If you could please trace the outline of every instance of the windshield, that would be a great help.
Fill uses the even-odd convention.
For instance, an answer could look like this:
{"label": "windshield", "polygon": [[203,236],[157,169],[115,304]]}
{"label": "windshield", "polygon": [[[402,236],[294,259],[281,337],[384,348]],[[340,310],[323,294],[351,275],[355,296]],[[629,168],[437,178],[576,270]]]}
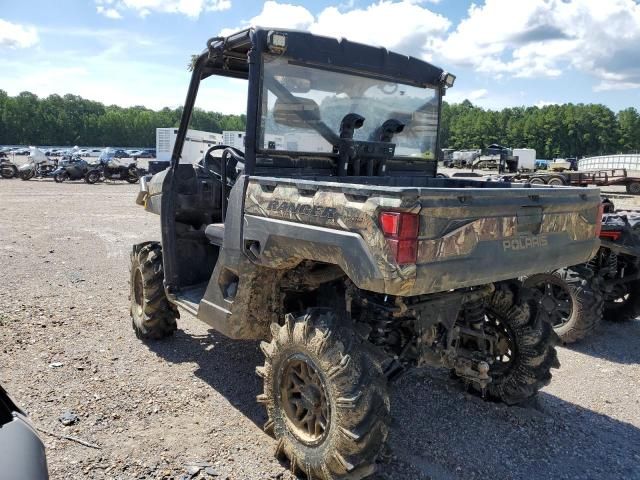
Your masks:
{"label": "windshield", "polygon": [[396,144],[395,156],[434,158],[438,121],[438,96],[435,89],[421,88],[393,82],[292,64],[284,57],[264,56],[264,67],[260,143],[264,150],[273,150],[316,153],[333,153],[333,140],[338,137],[341,121],[348,113],[355,113],[365,118],[363,126],[355,131],[354,140],[371,141],[380,140],[377,130],[388,120],[396,120],[405,125],[403,131],[394,135],[391,142]]}

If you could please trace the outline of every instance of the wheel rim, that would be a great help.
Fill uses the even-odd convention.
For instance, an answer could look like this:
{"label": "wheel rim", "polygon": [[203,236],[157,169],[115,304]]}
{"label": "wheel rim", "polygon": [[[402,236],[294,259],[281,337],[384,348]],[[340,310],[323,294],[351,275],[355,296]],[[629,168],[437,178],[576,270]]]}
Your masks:
{"label": "wheel rim", "polygon": [[539,302],[541,306],[549,316],[553,327],[556,328],[564,326],[570,319],[573,312],[571,295],[562,285],[549,281],[545,281],[534,287],[543,295]]}
{"label": "wheel rim", "polygon": [[517,344],[515,338],[509,327],[503,322],[501,316],[495,312],[491,311],[486,311],[485,332],[490,335],[495,335],[498,340],[494,343],[493,356],[493,362],[491,366],[492,375],[500,374],[504,374],[511,369],[517,356]]}
{"label": "wheel rim", "polygon": [[133,296],[138,316],[141,315],[143,310],[143,297],[144,299],[143,290],[143,282],[142,273],[138,267],[135,272],[133,283]]}
{"label": "wheel rim", "polygon": [[330,410],[324,383],[320,374],[313,364],[308,359],[301,355],[290,357],[284,366],[280,389],[283,408],[286,415],[291,432],[302,442],[308,445],[315,445],[321,442],[327,436],[330,417]]}

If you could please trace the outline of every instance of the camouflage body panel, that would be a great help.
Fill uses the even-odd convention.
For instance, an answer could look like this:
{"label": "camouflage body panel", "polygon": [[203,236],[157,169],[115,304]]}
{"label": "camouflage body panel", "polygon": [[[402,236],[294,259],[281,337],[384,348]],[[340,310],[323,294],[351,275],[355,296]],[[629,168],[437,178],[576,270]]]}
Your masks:
{"label": "camouflage body panel", "polygon": [[[383,279],[352,279],[359,288],[390,294],[406,296],[431,293],[514,278],[528,274],[551,270],[588,260],[597,250],[596,225],[598,216],[599,190],[574,188],[554,189],[534,189],[514,188],[482,188],[461,190],[444,188],[382,187],[284,179],[267,179],[254,177],[249,180],[245,198],[245,214],[355,233],[361,236]],[[417,264],[398,265],[378,222],[379,212],[387,210],[412,212],[420,215]],[[276,242],[277,253],[268,248],[263,251],[262,264],[274,268],[289,268],[303,260],[315,260],[342,265],[346,264],[339,251],[322,248],[322,234],[318,233],[317,245]]]}

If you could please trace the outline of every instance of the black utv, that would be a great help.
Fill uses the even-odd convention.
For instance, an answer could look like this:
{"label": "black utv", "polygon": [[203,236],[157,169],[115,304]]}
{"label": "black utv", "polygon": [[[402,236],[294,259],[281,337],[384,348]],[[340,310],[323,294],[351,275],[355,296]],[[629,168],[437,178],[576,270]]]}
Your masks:
{"label": "black utv", "polygon": [[[293,471],[303,471],[309,478],[361,478],[371,473],[389,427],[388,381],[403,369],[421,365],[443,366],[482,396],[514,404],[528,399],[551,380],[551,369],[559,366],[554,346],[557,338],[530,291],[516,278],[587,261],[598,250],[599,190],[543,187],[436,177],[440,116],[443,96],[456,77],[426,62],[379,48],[297,31],[248,29],[227,37],[211,38],[205,51],[193,60],[193,72],[169,169],[142,180],[137,203],[160,216],[162,240],[134,245],[131,257],[131,315],[136,333],[144,339],[169,336],[176,328],[179,309],[197,317],[232,339],[261,339],[265,362],[256,371],[264,380],[264,391],[257,397],[269,414],[264,429],[278,440],[277,454],[288,458]],[[246,80],[247,100],[245,147],[214,145],[195,160],[182,150],[200,84],[212,75]]]}

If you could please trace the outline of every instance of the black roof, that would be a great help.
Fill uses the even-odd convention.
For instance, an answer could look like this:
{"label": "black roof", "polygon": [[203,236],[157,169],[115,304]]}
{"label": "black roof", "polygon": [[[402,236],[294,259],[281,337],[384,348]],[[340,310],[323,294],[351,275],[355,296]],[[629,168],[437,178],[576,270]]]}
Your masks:
{"label": "black roof", "polygon": [[267,37],[272,31],[286,35],[286,48],[282,55],[293,60],[303,63],[347,72],[360,73],[385,79],[390,79],[423,87],[441,85],[443,70],[422,60],[409,56],[391,52],[384,48],[365,45],[347,40],[321,36],[301,31],[258,27],[244,30],[226,37],[216,37],[209,40],[205,52],[208,56],[203,77],[215,74],[247,79],[248,73],[247,55],[252,48],[262,49],[267,52]]}

